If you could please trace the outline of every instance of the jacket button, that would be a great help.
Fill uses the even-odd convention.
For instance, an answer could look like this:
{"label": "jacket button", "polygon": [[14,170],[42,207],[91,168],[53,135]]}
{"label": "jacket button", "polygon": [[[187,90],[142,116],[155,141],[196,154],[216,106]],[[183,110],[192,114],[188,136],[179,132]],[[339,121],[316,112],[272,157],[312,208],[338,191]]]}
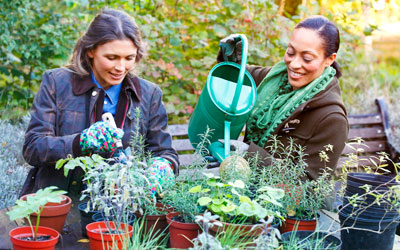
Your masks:
{"label": "jacket button", "polygon": [[97,91],[93,91],[92,94],[92,96],[96,96],[97,95]]}

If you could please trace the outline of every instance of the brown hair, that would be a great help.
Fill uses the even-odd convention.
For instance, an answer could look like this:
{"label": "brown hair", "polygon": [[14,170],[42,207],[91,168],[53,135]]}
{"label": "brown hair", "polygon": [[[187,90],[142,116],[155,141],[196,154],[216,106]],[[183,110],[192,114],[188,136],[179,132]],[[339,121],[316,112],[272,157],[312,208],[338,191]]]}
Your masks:
{"label": "brown hair", "polygon": [[132,41],[138,49],[135,61],[138,63],[144,55],[144,48],[138,26],[133,18],[126,13],[122,11],[110,9],[105,9],[97,15],[91,22],[85,34],[76,42],[70,61],[70,66],[78,75],[88,75],[91,70],[91,61],[87,54],[87,52],[96,48],[96,46],[101,45],[114,40],[121,40],[128,39]]}

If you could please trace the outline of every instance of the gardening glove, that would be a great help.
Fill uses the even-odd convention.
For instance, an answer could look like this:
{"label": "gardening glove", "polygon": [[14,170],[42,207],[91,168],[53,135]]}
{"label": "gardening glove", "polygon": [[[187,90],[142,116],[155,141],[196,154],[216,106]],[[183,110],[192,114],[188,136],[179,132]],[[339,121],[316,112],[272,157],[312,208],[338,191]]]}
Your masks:
{"label": "gardening glove", "polygon": [[148,179],[150,183],[150,187],[152,195],[155,195],[156,193],[160,194],[164,191],[172,187],[175,183],[175,176],[172,168],[172,164],[167,160],[161,157],[156,157],[151,160],[149,169],[148,174]]}
{"label": "gardening glove", "polygon": [[220,49],[217,56],[217,60],[218,62],[229,61],[234,62],[240,64],[242,55],[242,42],[239,35],[237,34],[232,34],[227,37],[220,40],[219,45]]}
{"label": "gardening glove", "polygon": [[111,127],[108,122],[99,121],[93,124],[88,128],[83,131],[80,136],[80,146],[83,153],[87,154],[91,152],[97,152],[101,153],[106,152],[114,152],[116,149],[116,145],[113,140],[113,138],[122,139],[124,133],[122,129],[116,128]]}

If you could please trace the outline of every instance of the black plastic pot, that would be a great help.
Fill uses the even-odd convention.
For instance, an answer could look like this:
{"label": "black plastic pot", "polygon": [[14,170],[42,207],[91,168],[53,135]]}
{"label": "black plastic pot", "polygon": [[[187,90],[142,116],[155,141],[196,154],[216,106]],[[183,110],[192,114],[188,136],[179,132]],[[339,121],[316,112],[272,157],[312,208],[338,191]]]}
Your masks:
{"label": "black plastic pot", "polygon": [[378,205],[366,206],[361,206],[353,207],[352,205],[348,204],[344,207],[339,207],[339,211],[350,216],[350,215],[355,218],[358,217],[366,218],[374,220],[392,220],[396,219],[400,214],[396,211],[398,210],[389,210],[382,207],[376,206]]}
{"label": "black plastic pot", "polygon": [[394,241],[395,233],[398,223],[400,218],[392,219],[378,220],[363,218],[361,217],[355,218],[341,212],[339,212],[339,217],[342,230],[341,229],[342,250],[392,250]]}
{"label": "black plastic pot", "polygon": [[87,237],[86,229],[86,225],[90,224],[90,223],[94,222],[92,218],[93,215],[99,211],[90,211],[86,213],[85,210],[87,207],[87,202],[86,202],[78,204],[78,208],[80,213],[81,221],[80,220],[81,226],[82,236],[85,237]]}
{"label": "black plastic pot", "polygon": [[283,245],[289,246],[290,243],[294,244],[298,247],[303,247],[300,249],[311,250],[340,250],[342,245],[342,241],[336,237],[323,232],[308,231],[304,231],[300,230],[301,231],[294,231],[283,233],[281,236]]}
{"label": "black plastic pot", "polygon": [[387,186],[387,187],[396,185],[400,185],[400,183],[394,180],[395,176],[391,175],[382,175],[366,173],[349,173],[348,172],[347,177],[348,182],[349,180],[357,183],[361,183],[362,185],[367,184],[368,184],[375,187],[379,186],[382,187]]}

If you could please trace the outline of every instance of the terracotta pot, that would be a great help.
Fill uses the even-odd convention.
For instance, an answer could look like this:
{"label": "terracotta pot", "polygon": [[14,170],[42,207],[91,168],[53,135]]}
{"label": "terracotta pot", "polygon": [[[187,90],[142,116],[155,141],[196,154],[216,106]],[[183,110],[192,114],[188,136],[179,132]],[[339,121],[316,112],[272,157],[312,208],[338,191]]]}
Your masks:
{"label": "terracotta pot", "polygon": [[250,239],[254,238],[258,236],[262,233],[263,227],[263,225],[261,224],[251,231],[254,225],[238,224],[233,224],[225,222],[220,221],[222,225],[222,227],[215,226],[210,228],[209,229],[214,236],[222,232],[227,232],[238,233],[239,237],[240,238],[244,239],[246,238]]}
{"label": "terracotta pot", "polygon": [[129,244],[129,240],[133,233],[133,228],[132,226],[121,223],[120,227],[117,229],[123,231],[119,234],[110,234],[104,232],[108,232],[109,228],[112,230],[116,229],[115,223],[107,221],[108,222],[102,221],[94,222],[87,225],[86,228],[87,234],[89,238],[90,248],[92,250],[105,250],[118,249],[127,249],[127,245]]}
{"label": "terracotta pot", "polygon": [[282,224],[279,229],[281,233],[289,232],[292,231],[296,231],[294,230],[297,226],[297,230],[315,231],[317,223],[317,219],[305,220],[301,220],[297,218],[293,217],[287,217],[286,219]]}
{"label": "terracotta pot", "polygon": [[170,247],[173,248],[186,249],[192,247],[193,247],[193,245],[191,241],[192,240],[197,237],[200,231],[200,226],[196,223],[184,223],[173,220],[174,217],[180,214],[179,212],[173,212],[166,215],[167,223],[169,224],[170,240]]}
{"label": "terracotta pot", "polygon": [[60,234],[55,230],[51,228],[39,226],[37,234],[39,236],[50,235],[50,239],[43,241],[32,241],[20,239],[22,237],[26,237],[33,236],[31,228],[32,227],[26,226],[24,227],[20,227],[13,229],[9,232],[10,239],[13,245],[13,250],[27,250],[31,249],[40,250],[54,250],[59,238]]}
{"label": "terracotta pot", "polygon": [[165,205],[161,203],[156,203],[157,210],[164,212],[163,214],[159,215],[148,215],[146,214],[142,215],[139,213],[135,213],[135,214],[138,219],[138,220],[143,219],[145,220],[145,228],[144,233],[146,234],[151,231],[155,238],[155,236],[161,233],[166,232],[166,227],[167,229],[168,225],[166,218],[166,214],[170,212],[173,212],[173,208],[169,206]]}
{"label": "terracotta pot", "polygon": [[[71,208],[71,204],[72,204],[71,200],[68,196],[62,195],[62,200],[60,203],[56,203],[50,202],[45,205],[40,217],[39,225],[42,226],[52,228],[56,230],[60,233],[62,233],[63,227],[65,223],[66,218]],[[37,224],[36,223],[37,217],[36,213],[30,214],[30,219],[33,225]],[[21,197],[21,200],[26,200],[27,195],[34,195],[32,194],[28,194]]]}

